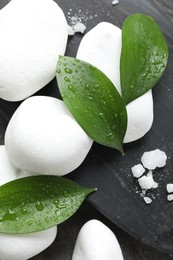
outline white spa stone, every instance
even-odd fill
[[[108,76],[108,78],[113,82],[120,94],[121,94],[120,73],[120,60],[122,45],[122,34],[121,30],[117,27],[111,24],[106,22],[101,22],[84,36],[80,44],[77,54],[77,58],[85,61],[90,63],[95,66]],[[148,132],[152,125],[153,121],[153,101],[152,94],[151,90],[127,105],[128,122],[126,134],[124,139],[124,143],[132,142],[144,136]]]
[[[87,33],[83,38],[79,46],[77,54],[77,58],[85,61],[95,66],[99,69],[114,83],[117,89],[121,94],[120,77],[120,68],[119,64],[121,52],[121,30],[117,27],[109,23],[105,22],[101,22]]]
[[[41,232],[26,234],[4,234],[0,233],[0,260],[24,260],[30,258],[39,253],[48,247],[54,240],[56,236],[57,231],[57,227],[54,227],[47,230]],[[14,166],[10,162],[7,154],[4,145],[0,145],[0,186],[10,181],[26,176],[30,176],[30,173],[22,172]]]
[[[17,178],[18,174],[18,170],[10,161],[6,152],[5,146],[4,145],[0,145],[0,186]]]
[[[101,222],[97,220],[90,220],[82,227],[78,235],[75,246],[72,258],[72,260],[123,260],[123,257],[121,249],[116,237],[115,236],[111,230]]]
[[[39,232],[26,234],[4,234],[0,233],[0,259],[3,260],[25,260],[30,258],[36,255],[51,245],[55,239],[57,232],[57,228],[56,226],[47,230]]]
[[[47,84],[55,77],[57,60],[59,55],[63,55],[65,51],[68,35],[68,26],[64,14],[59,6],[52,0],[13,0],[0,11],[0,89],[0,97],[9,101],[16,101],[23,100],[42,88]]]
[[[36,174],[28,171],[23,171],[14,166],[9,159],[4,145],[0,145],[0,186],[6,183],[14,180],[17,179],[29,176],[32,176]]]
[[[126,134],[124,139],[124,143],[128,143],[139,139],[145,135],[150,129],[153,123],[153,101],[152,92],[150,89],[149,91],[145,93],[145,94],[131,102],[126,106],[128,117],[127,129]]]
[[[91,147],[93,142],[82,129],[69,111],[63,101],[51,97],[39,96],[35,96],[27,99],[21,104],[12,117],[8,125],[5,135],[5,146],[9,157],[12,163],[17,167],[23,170],[34,172],[38,174],[55,175],[62,176],[74,170],[83,162]]]

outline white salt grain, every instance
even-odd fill
[[[68,35],[71,36],[72,36],[76,33],[82,33],[83,34],[86,29],[86,27],[83,23],[79,22],[77,23],[76,24],[72,26],[68,25]]]
[[[144,176],[138,179],[139,186],[140,184],[141,189],[147,190],[152,188],[152,184],[150,178],[146,177],[148,176]]]
[[[150,204],[152,201],[152,199],[146,196],[146,197],[143,198],[146,204]]]
[[[147,152],[144,153],[141,159],[142,163],[144,167],[150,170],[153,170],[157,168],[155,167],[164,167],[166,164],[167,157],[165,153],[165,152],[162,151],[158,149],[155,150]]]
[[[112,3],[112,5],[116,5],[120,2],[117,0],[113,0]]]
[[[158,183],[155,182],[153,178],[152,171],[149,171],[147,175],[148,176],[142,176],[142,177],[138,179],[138,182],[142,190],[148,190],[152,188],[156,188],[158,187]]]
[[[168,202],[169,201],[172,201],[173,199],[173,194],[169,194],[167,197]]]
[[[142,176],[145,171],[144,167],[140,164],[138,164],[134,166],[131,168],[132,173],[135,178],[138,178]]]
[[[173,184],[171,183],[170,183],[166,185],[166,188],[168,193],[172,193],[173,191]]]
[[[68,34],[69,36],[73,36],[75,33],[72,27],[70,26],[68,26]]]
[[[78,33],[78,32],[83,34],[85,32],[86,28],[86,27],[83,23],[79,22],[76,24],[75,24],[73,28],[74,32],[74,33]]]

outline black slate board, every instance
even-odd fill
[[[107,21],[113,23],[121,28],[123,21],[127,15],[138,12],[142,12],[152,16],[159,25],[165,36],[169,47],[169,62],[165,73],[153,91],[154,101],[154,111],[155,117],[153,126],[149,133],[142,139],[131,144],[125,145],[125,155],[123,158],[117,151],[95,144],[94,144],[84,163],[75,171],[68,176],[82,184],[98,188],[97,192],[88,198],[89,203],[114,223],[139,240],[148,245],[156,248],[164,252],[173,253],[173,245],[172,241],[173,233],[173,224],[172,220],[173,214],[173,203],[168,203],[166,198],[167,194],[165,189],[166,183],[173,182],[173,122],[172,118],[173,106],[173,91],[172,87],[173,77],[173,72],[172,68],[173,64],[173,0],[167,0],[160,1],[152,0],[119,0],[119,4],[113,7],[111,0],[74,0],[68,1],[62,0],[56,1],[62,7],[70,23],[72,16],[80,18],[87,26],[87,31],[94,27],[98,23],[102,21]],[[137,192],[138,190],[136,181],[131,176],[130,168],[139,162],[140,158],[144,151],[153,150],[159,148],[167,153],[169,159],[166,167],[155,172],[155,180],[159,182],[159,188],[151,192],[150,196],[153,196],[153,201],[151,205],[146,205],[141,197]],[[8,120],[11,116],[19,104],[0,100],[0,113]],[[66,54],[70,56],[75,56],[79,44],[82,37],[81,35],[76,35],[70,38]],[[60,97],[56,85],[56,80],[54,80],[37,94]],[[4,1],[0,3],[1,8],[9,1]]]

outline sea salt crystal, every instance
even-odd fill
[[[166,185],[166,188],[168,193],[172,193],[173,191],[173,184],[171,183],[170,183]]]
[[[75,33],[79,32],[83,34],[85,32],[86,28],[86,27],[83,23],[79,22],[76,24],[75,24],[73,28],[74,32]]]
[[[68,26],[68,34],[69,36],[73,36],[75,33],[72,27],[73,26]]]
[[[112,3],[112,5],[116,5],[120,2],[117,0],[113,0]]]
[[[82,33],[83,34],[86,29],[86,27],[83,23],[79,22],[77,23],[73,26],[68,26],[68,35],[71,36],[72,36],[76,33]]]
[[[152,199],[146,196],[143,198],[146,204],[150,204],[152,201]]]
[[[158,187],[158,183],[155,182],[153,178],[152,171],[149,171],[147,175],[148,176],[142,176],[142,177],[138,179],[138,182],[142,190],[148,190],[153,188],[157,188]]]
[[[132,173],[135,178],[138,178],[142,176],[145,171],[144,167],[140,164],[138,164],[134,166],[131,168]]]
[[[173,201],[173,194],[169,194],[167,197],[168,202],[169,201]]]
[[[157,168],[155,167],[164,167],[166,164],[167,157],[165,153],[165,152],[162,151],[158,149],[155,150],[147,152],[144,153],[141,159],[142,163],[144,167],[150,170],[153,170]]]

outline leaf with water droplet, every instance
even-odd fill
[[[39,176],[27,177],[10,182],[0,187],[0,233],[27,233],[41,231],[61,223],[74,214],[80,206],[87,195],[95,190],[95,189],[83,187],[68,179],[62,177],[52,176]],[[28,201],[28,195],[30,199]]]
[[[71,112],[86,133],[95,141],[101,144],[117,149],[123,153],[122,145],[127,125],[127,115],[125,106],[121,97],[113,84],[106,75],[95,67],[83,61],[68,57],[60,56],[57,68],[57,79],[60,91],[64,101]],[[67,75],[70,80],[70,84],[74,89],[70,88],[68,83],[64,79],[66,76],[64,64],[64,59],[66,59],[66,66],[73,71],[78,70],[77,76],[72,73]],[[117,117],[113,116],[117,114]]]
[[[132,101],[144,94],[149,90],[157,83],[166,67],[167,62],[168,58],[168,49],[167,44],[164,37],[157,24],[152,17],[141,14],[134,14],[125,19],[123,24],[122,31],[122,49],[120,66],[122,95],[125,105]]]

